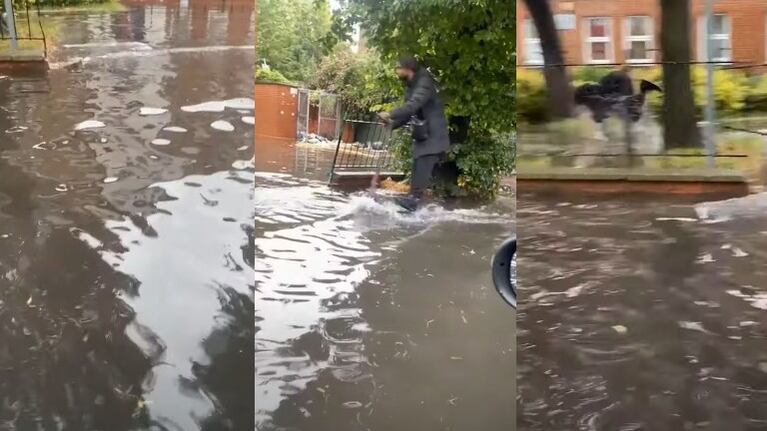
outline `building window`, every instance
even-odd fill
[[[611,63],[613,59],[612,51],[611,26],[611,22],[609,18],[599,17],[597,18],[586,18],[585,29],[586,34],[585,39],[585,44],[584,59],[586,63],[600,64]]]
[[[524,36],[524,63],[530,65],[543,65],[544,62],[540,39],[534,24],[531,19],[525,19],[523,28]]]
[[[624,31],[625,37],[626,63],[651,63],[654,59],[654,39],[653,22],[650,16],[630,16],[626,18]]]
[[[731,29],[729,16],[721,14],[717,14],[712,17],[710,37],[706,37],[708,30],[707,21],[705,16],[701,16],[698,21],[698,40],[699,42],[698,54],[700,61],[725,62],[731,62]],[[710,39],[712,51],[710,57],[708,52],[706,42]]]

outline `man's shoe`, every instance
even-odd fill
[[[409,197],[399,197],[395,198],[395,202],[400,206],[407,210],[407,211],[412,212],[416,211],[419,205],[419,201],[417,199],[407,196]]]

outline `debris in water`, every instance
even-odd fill
[[[169,145],[171,141],[167,139],[159,138],[157,138],[153,140],[150,142],[154,145],[161,146],[165,146]]]
[[[244,145],[236,149],[239,151],[243,151],[247,150],[252,147],[249,145]]]
[[[706,333],[708,332],[703,326],[701,322],[683,321],[678,322],[678,323],[681,328],[686,329],[693,330]]]
[[[60,184],[55,187],[55,190],[60,192],[64,192],[68,191],[68,188],[66,184]]]
[[[627,327],[626,327],[622,325],[615,325],[611,327],[614,330],[618,333],[621,334],[626,334],[628,330]]]
[[[698,263],[710,263],[715,261],[710,253],[707,253],[701,256],[700,256],[697,262]]]
[[[171,126],[163,128],[163,130],[170,132],[179,133],[185,133],[188,131],[185,128],[176,126]]]
[[[168,110],[163,108],[143,107],[139,109],[139,115],[144,116],[148,116],[164,114],[164,113],[168,112]]]
[[[352,409],[356,409],[362,407],[362,403],[358,401],[347,401],[349,402],[345,402],[341,405],[345,408]]]
[[[22,132],[28,129],[28,127],[22,126],[15,126],[6,130],[6,131],[4,132],[9,134]]]
[[[749,256],[749,254],[741,249],[737,247],[734,247],[732,251],[734,257],[744,257]]]
[[[106,184],[113,183],[117,181],[118,181],[119,178],[117,177],[107,177],[102,181]]]
[[[758,324],[758,322],[752,321],[743,321],[739,323],[739,326],[742,327],[757,326]]]
[[[428,328],[434,321],[433,319],[426,321],[426,327]]]
[[[250,125],[254,125],[255,117],[253,116],[245,116],[241,117],[242,122],[243,122]]]
[[[83,130],[95,128],[102,128],[106,126],[103,122],[95,120],[87,120],[77,124],[74,128],[75,131]]]
[[[234,130],[234,126],[230,123],[228,121],[222,120],[218,120],[213,122],[210,126],[215,129],[218,130],[223,131],[230,132]]]

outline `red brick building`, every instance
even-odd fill
[[[566,64],[592,64],[623,63],[638,64],[661,61],[660,49],[660,0],[549,0],[555,13],[555,19],[562,43]],[[714,42],[714,54],[711,60],[744,62],[760,64],[767,63],[767,0],[713,0],[713,9],[715,14],[711,38]],[[517,1],[517,65],[535,66],[543,64],[540,45],[535,28],[522,1]],[[693,57],[695,61],[706,61],[706,52],[702,47],[706,39],[704,15],[705,0],[691,0],[692,25]]]

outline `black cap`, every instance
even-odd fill
[[[420,66],[418,61],[415,57],[411,56],[405,56],[400,58],[398,62],[398,68],[407,69],[417,72],[419,70]]]

